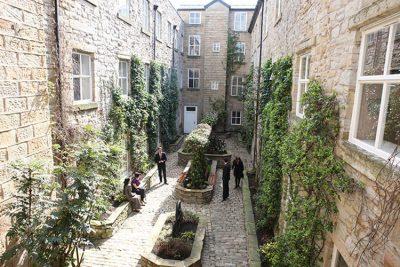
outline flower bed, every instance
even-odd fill
[[[163,230],[167,222],[168,218],[174,217],[174,211],[169,213],[165,213],[160,215],[154,227],[151,237],[150,242],[141,256],[141,266],[145,267],[162,266],[195,266],[193,267],[201,266],[201,256],[204,243],[206,226],[207,226],[207,217],[200,215],[198,215],[199,218],[194,238],[191,249],[190,255],[184,259],[180,260],[164,259],[158,256],[154,253],[156,249],[156,244],[160,236],[164,235]]]
[[[208,185],[203,189],[194,189],[186,188],[182,185],[186,176],[189,171],[191,165],[191,161],[188,162],[187,165],[179,177],[178,182],[175,188],[175,194],[176,198],[186,203],[195,204],[205,204],[211,202],[213,196],[214,190],[214,186],[216,181],[216,177],[217,161],[213,160],[211,164],[211,168],[210,172],[208,176]]]
[[[119,228],[128,217],[132,211],[131,206],[128,202],[122,202],[116,209],[112,211],[108,217],[103,220],[91,220],[91,227],[94,231],[91,234],[91,238],[98,239],[102,239],[111,237]],[[149,190],[151,187],[152,179],[156,173],[157,167],[153,167],[146,175],[142,180],[145,185],[146,190]]]

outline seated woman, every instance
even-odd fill
[[[141,208],[141,202],[139,198],[134,194],[132,192],[132,188],[130,184],[130,179],[128,178],[127,177],[124,181],[124,188],[123,190],[124,194],[128,200],[131,204],[132,208],[132,210],[137,211]]]
[[[136,172],[134,177],[131,182],[132,190],[132,192],[137,193],[135,194],[140,195],[141,200],[141,204],[144,205],[146,201],[145,200],[145,189],[141,188],[141,183],[139,178],[140,174],[141,173]]]

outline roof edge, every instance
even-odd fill
[[[206,9],[212,5],[217,2],[219,2],[224,5],[228,8],[231,9],[231,6],[222,0],[214,0],[210,2],[203,7]]]
[[[258,0],[258,1],[255,8],[251,21],[249,26],[248,31],[250,34],[253,31],[256,21],[260,11],[261,7],[263,7],[264,1],[265,0]]]

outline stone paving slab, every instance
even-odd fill
[[[183,168],[177,165],[177,153],[168,154],[167,173],[168,185],[158,184],[147,192],[147,204],[137,213],[132,213],[114,236],[97,244],[97,248],[86,249],[83,267],[111,267],[140,266],[140,254],[145,248],[153,227],[158,217],[161,213],[174,211],[176,200],[174,196],[174,190],[177,178]],[[204,205],[182,203],[182,209],[191,210],[205,215],[209,220],[206,232],[205,244],[202,255],[202,266],[249,266],[248,249],[242,193],[241,189],[233,189],[235,180],[231,171],[230,188],[230,194],[227,201],[222,202],[222,170],[218,170],[216,186],[212,202]],[[226,140],[228,150],[232,151],[233,157],[240,154],[246,169],[250,163],[250,156],[242,145],[238,144],[235,138],[230,138]]]

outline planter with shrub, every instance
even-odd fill
[[[205,216],[200,215],[187,211],[179,213],[175,212],[165,213],[160,215],[154,227],[153,232],[151,237],[151,241],[141,256],[141,266],[147,267],[160,266],[201,266],[201,256],[204,243],[207,220]]]

